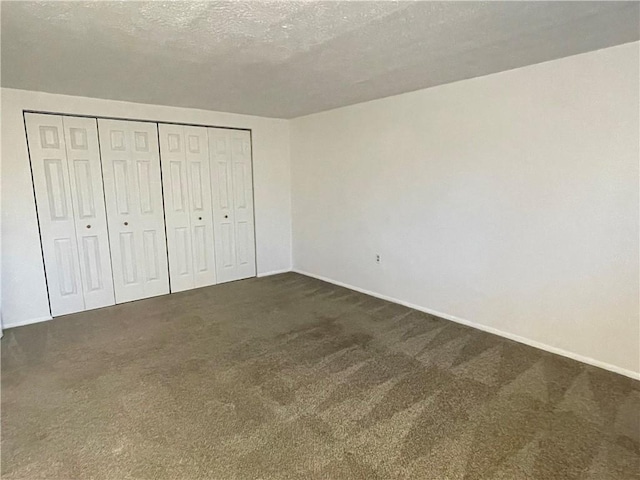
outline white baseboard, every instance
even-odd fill
[[[23,320],[11,323],[3,324],[2,326],[3,330],[7,330],[11,328],[19,327],[42,322],[52,320],[52,316],[43,316],[45,317],[40,317]]]
[[[414,304],[348,284],[298,269],[293,268],[261,273],[256,276],[260,278],[290,272],[294,272],[346,288],[420,311],[467,326],[493,334],[549,352],[556,354],[587,364],[629,377],[636,380],[640,380],[640,372],[636,372],[556,347],[549,345],[517,335],[467,320],[448,314]],[[3,325],[3,330],[52,320],[52,316],[45,316],[20,321]]]
[[[378,298],[401,305],[467,326],[506,338],[526,345],[569,358],[587,364],[629,377],[636,380],[640,380],[640,372],[636,372],[556,347],[552,346],[514,334],[470,321],[448,314],[427,308],[391,297],[341,282],[325,277],[294,268],[292,271],[301,274]]]
[[[257,274],[257,277],[260,278],[279,274],[291,272],[293,270],[289,268],[288,269],[276,270]]]
[[[3,330],[7,330],[11,328],[19,327],[42,322],[52,320],[52,316],[46,316],[42,317],[34,318],[30,319],[22,320],[16,322],[3,324],[2,327]],[[258,278],[270,276],[293,271],[289,268],[285,269],[272,271],[261,273],[257,275]]]

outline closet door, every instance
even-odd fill
[[[107,212],[111,250],[116,303],[120,303],[163,294],[169,293],[169,283],[159,157],[157,135],[157,125],[153,123],[98,119]]]
[[[107,224],[99,148],[98,143],[96,119],[64,116],[63,121],[73,206],[80,267],[85,305],[86,310],[115,304]]]
[[[35,114],[25,114],[25,118],[45,267],[52,316],[56,316],[114,304],[114,299],[100,168],[100,160],[95,119]]]
[[[250,131],[208,128],[212,175],[213,205],[216,260],[216,268],[218,283],[256,276],[253,203],[251,148]]]
[[[164,198],[171,290],[175,292],[215,284],[216,280],[214,258],[213,224],[211,200],[209,158],[206,128],[179,125],[159,124],[159,131]]]
[[[40,231],[47,283],[52,317],[81,311],[85,308],[82,288],[70,184],[63,125],[61,116],[33,114],[25,114],[25,119]]]

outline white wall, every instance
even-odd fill
[[[1,167],[2,235],[1,254],[2,315],[5,328],[49,318],[49,311],[26,142],[22,111],[27,110],[128,118],[146,120],[178,122],[252,129],[257,253],[257,270],[259,275],[291,268],[291,201],[289,142],[289,122],[282,120],[190,109],[77,97],[3,88],[1,92],[2,107],[1,118]]]
[[[638,42],[488,76],[370,102],[289,121],[171,107],[147,105],[7,89],[1,89],[1,199],[2,206],[0,295],[5,328],[49,316],[22,115],[22,109],[248,128],[253,130],[258,274],[291,268],[291,193],[293,197],[294,266],[298,270],[375,293],[624,373],[637,376],[640,371],[639,260],[639,46]],[[382,255],[382,264],[374,264],[375,253]],[[290,179],[290,132],[293,175]]]
[[[294,269],[386,296],[545,348],[633,376],[640,372],[639,267],[639,43],[634,43],[299,118],[291,121],[292,157]],[[382,264],[375,264],[375,253],[381,254]]]

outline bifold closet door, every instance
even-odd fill
[[[250,131],[213,128],[208,128],[209,148],[211,161],[216,267],[218,283],[256,276],[252,174],[251,138]]]
[[[110,258],[97,132],[96,119],[53,115],[26,113],[25,119],[47,281],[52,316],[56,316],[115,304]]]
[[[169,124],[158,124],[159,131],[161,160],[170,279],[173,292],[216,284],[216,277],[214,257],[214,246],[208,142],[206,128]]]
[[[108,225],[111,250],[116,303],[120,303],[169,293],[169,282],[157,132],[156,123],[98,119],[98,124],[104,181]]]

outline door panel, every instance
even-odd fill
[[[169,293],[164,217],[162,205],[161,177],[157,138],[157,128],[155,123],[98,119],[98,127],[101,141],[105,194],[114,271],[115,296],[118,303]]]
[[[195,287],[201,287],[216,284],[215,251],[213,215],[210,175],[210,162],[207,133],[206,128],[185,126],[184,131],[187,147],[185,152],[188,166],[188,185],[192,246],[192,255],[194,282]]]
[[[235,208],[240,209],[247,208],[246,192],[245,187],[245,169],[246,167],[244,163],[238,162],[234,162],[234,172],[235,176],[234,181],[235,203]]]
[[[190,189],[192,203],[191,207],[193,212],[199,212],[203,211],[204,204],[203,193],[203,187],[202,174],[203,166],[201,161],[192,161],[190,164],[191,176]]]
[[[185,199],[184,192],[185,186],[183,178],[184,176],[183,171],[185,167],[185,162],[177,161],[170,161],[170,173],[172,204],[172,210],[175,212],[185,213]]]
[[[151,187],[152,183],[151,176],[151,165],[150,161],[139,161],[137,162],[138,172],[139,202],[140,212],[143,214],[153,214],[153,206],[151,196]]]
[[[190,275],[191,273],[190,243],[189,230],[183,227],[174,228],[175,238],[175,250],[176,272],[180,275]],[[190,287],[192,282],[189,282]]]
[[[133,144],[132,159],[136,166],[138,192],[139,218],[140,226],[138,232],[141,236],[142,251],[140,255],[142,266],[145,296],[149,297],[169,293],[169,278],[161,179],[157,124],[142,122],[128,122],[133,136]]]
[[[232,154],[234,169],[234,182],[233,187],[235,195],[235,214],[237,245],[237,261],[239,278],[256,276],[253,198],[252,162],[250,132],[237,130],[233,130],[230,135],[233,139],[233,150]]]
[[[119,234],[120,242],[120,254],[122,263],[121,268],[122,282],[126,285],[135,285],[139,283],[137,271],[138,271],[134,234],[133,232],[122,232]],[[117,278],[115,283],[117,284]]]
[[[214,167],[211,173],[213,189],[217,192],[213,206],[216,260],[216,271],[219,283],[235,280],[237,276],[235,257],[235,237],[233,233],[233,227],[232,190],[231,177],[229,173],[229,166],[232,160],[227,129],[208,129],[212,163]]]
[[[193,246],[194,248],[194,268],[196,272],[204,272],[209,268],[208,257],[208,251],[212,251],[213,240],[209,245],[205,226],[200,225],[195,225],[194,230]]]
[[[164,124],[159,124],[159,131],[165,207],[168,236],[169,261],[172,291],[176,292],[202,286],[215,284],[216,280],[214,258],[213,224],[211,204],[211,189],[209,181],[209,164],[206,128]]]
[[[160,279],[161,271],[159,263],[159,259],[162,257],[160,251],[165,249],[164,245],[160,246],[158,240],[157,230],[145,230],[143,233],[143,244],[145,263],[144,270],[146,274],[146,282],[155,282]]]
[[[92,171],[89,160],[72,160],[72,168],[75,173],[75,189],[77,197],[76,202],[78,206],[76,217],[82,219],[95,218],[96,212],[92,182]]]
[[[77,243],[79,248],[79,260],[86,310],[115,304],[110,252],[104,196],[103,185],[96,119],[64,116],[63,120],[70,177]]]
[[[222,282],[251,277],[256,275],[254,228],[252,170],[250,131],[208,128],[208,133],[213,168],[212,175],[212,183],[216,191],[214,203],[214,224],[216,237],[217,267],[218,281]]]
[[[81,259],[84,263],[86,275],[85,275],[86,291],[93,292],[103,289],[105,284],[103,276],[103,266],[100,260],[101,258],[100,243],[98,236],[84,236],[82,239],[82,243],[81,250],[83,254]],[[113,279],[109,278],[110,282]]]
[[[249,235],[250,228],[247,221],[239,221],[236,226],[237,236],[236,235],[237,243],[237,260],[239,266],[243,266],[247,264],[250,260],[249,251],[249,244],[250,240]]]
[[[64,130],[61,116],[33,114],[28,113],[25,117],[29,149],[43,253],[52,317],[85,310],[85,305],[81,281],[78,249],[73,212],[68,164],[64,139]]]
[[[115,190],[116,212],[121,215],[126,215],[130,213],[129,203],[129,186],[128,165],[126,160],[113,160],[113,176],[112,183]],[[108,177],[108,174],[105,179]]]
[[[68,191],[67,193],[65,180],[66,174],[66,162],[61,158],[56,159],[44,159],[44,170],[46,185],[46,190],[49,203],[50,214],[52,220],[69,220]]]
[[[55,238],[54,244],[56,260],[56,264],[59,283],[59,293],[62,297],[79,294],[78,281],[75,253],[76,253],[72,238]]]
[[[226,157],[231,154],[226,150],[226,141],[224,142],[216,142],[219,147],[222,145],[225,147],[219,149],[216,153],[216,155],[223,156],[223,161],[218,161],[217,164],[218,169],[216,186],[218,190],[218,194],[219,202],[218,207],[221,209],[229,209],[230,202],[229,193],[230,189],[229,185],[228,164]]]
[[[232,232],[233,230],[231,223],[227,222],[220,225],[221,237],[221,246],[222,258],[221,267],[228,269],[233,269],[235,265],[233,258],[233,249],[234,245],[233,236]]]
[[[183,127],[179,125],[173,125],[159,124],[159,131],[163,187],[165,194],[164,201],[167,230],[167,240],[171,291],[176,292],[194,288],[194,282],[191,261],[190,217],[188,207],[186,172],[187,168],[183,137]]]

